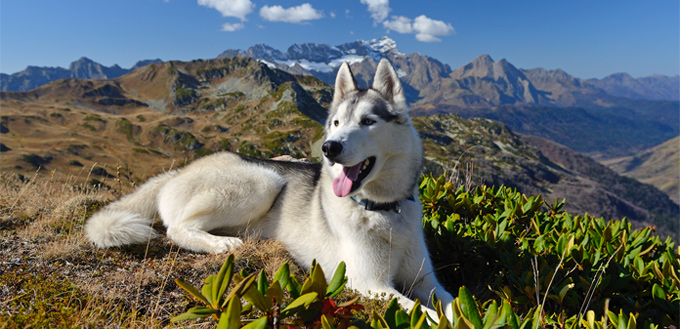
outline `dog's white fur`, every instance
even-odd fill
[[[437,294],[450,318],[452,297],[440,284],[435,276],[422,231],[422,212],[416,184],[422,164],[422,146],[417,133],[412,126],[399,78],[387,60],[382,60],[378,66],[372,88],[365,90],[359,89],[348,65],[343,63],[337,77],[333,102],[326,125],[326,140],[342,144],[342,152],[325,158],[323,166],[250,159],[236,154],[223,152],[201,158],[181,169],[164,173],[151,179],[134,192],[109,205],[92,216],[85,229],[90,240],[100,248],[145,242],[156,234],[150,225],[156,211],[167,228],[167,236],[181,247],[197,252],[220,253],[232,251],[243,243],[240,237],[274,238],[281,241],[300,265],[307,266],[315,259],[330,275],[341,261],[345,261],[350,287],[366,295],[379,294],[394,295],[403,307],[412,308],[415,302],[395,288],[400,288],[427,305],[433,293]],[[333,190],[333,180],[347,167],[360,163],[371,156],[375,159],[371,171],[350,194],[358,200],[364,199],[382,203],[399,201],[401,212],[389,210],[369,211],[349,197],[338,197]]]

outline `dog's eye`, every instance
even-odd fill
[[[371,119],[366,118],[361,121],[361,124],[364,125],[368,126],[373,124],[377,122],[376,121]]]
[[[335,127],[339,126],[339,121],[337,120],[336,119],[333,123]]]

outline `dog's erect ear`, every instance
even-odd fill
[[[403,90],[398,76],[393,67],[387,59],[384,58],[379,62],[373,82],[372,88],[380,93],[384,97],[393,104],[405,104],[405,98],[403,94]]]
[[[339,104],[346,94],[350,92],[358,89],[356,81],[352,73],[348,64],[345,61],[341,66],[337,75],[335,83],[335,88],[333,100],[333,108]]]

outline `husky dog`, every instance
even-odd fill
[[[365,295],[383,294],[395,296],[403,307],[411,309],[415,303],[399,291],[430,305],[432,293],[436,294],[450,318],[452,297],[437,281],[427,249],[422,228],[422,209],[418,196],[417,182],[422,165],[423,152],[420,139],[412,124],[398,75],[388,61],[384,59],[379,62],[371,89],[360,89],[346,62],[341,66],[336,79],[334,96],[325,127],[325,140],[322,146],[324,164],[309,164],[255,159],[232,153],[223,152],[201,158],[181,169],[163,173],[151,179],[132,193],[109,205],[91,217],[85,227],[88,238],[100,248],[145,242],[156,234],[150,224],[156,211],[167,228],[167,236],[181,247],[195,252],[220,253],[232,251],[243,243],[241,237],[272,238],[280,240],[300,265],[308,265],[315,259],[330,275],[341,261],[345,261],[349,286]]]

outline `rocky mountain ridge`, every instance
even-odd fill
[[[578,79],[561,70],[531,69],[519,69],[504,59],[496,62],[488,55],[481,55],[465,65],[455,70],[433,58],[417,54],[404,54],[399,51],[395,41],[387,37],[365,41],[358,41],[335,46],[323,44],[295,44],[285,53],[260,43],[246,50],[227,50],[218,56],[248,56],[262,61],[271,66],[297,74],[313,75],[330,85],[341,62],[349,62],[355,74],[368,77],[357,79],[365,85],[370,85],[370,75],[366,71],[374,69],[380,58],[389,58],[399,71],[407,89],[413,89],[408,98],[413,105],[442,105],[463,107],[494,106],[509,104],[531,104],[563,106],[606,107],[617,98],[680,101],[680,76],[668,77],[655,75],[636,79],[624,73],[613,74],[602,79]],[[420,64],[412,65],[413,60]]]
[[[110,67],[105,66],[85,57],[83,57],[78,60],[71,63],[68,69],[57,67],[44,67],[28,66],[25,70],[10,75],[6,74],[0,74],[0,91],[28,91],[39,87],[50,82],[62,79],[72,78],[87,79],[111,79],[116,78],[133,71],[141,67],[154,63],[162,63],[160,59],[138,61],[134,66],[129,69],[122,68],[116,64]]]
[[[462,67],[454,70],[436,59],[415,53],[405,54],[398,50],[396,42],[387,36],[371,40],[360,40],[335,46],[324,44],[305,43],[291,45],[285,53],[264,44],[257,44],[245,50],[226,50],[217,57],[249,57],[259,60],[273,68],[277,68],[296,75],[312,75],[329,84],[333,84],[336,72],[342,62],[349,62],[361,85],[370,85],[373,72],[380,58],[388,58],[394,63],[404,83],[411,106],[430,108],[440,105],[450,107],[487,107],[507,104],[522,105],[531,104],[561,106],[606,107],[625,103],[625,99],[642,100],[661,100],[680,101],[680,76],[670,77],[655,75],[635,79],[625,73],[616,73],[602,79],[578,79],[561,70],[533,69],[519,69],[506,60],[494,61],[489,55],[481,55]],[[0,91],[26,91],[58,79],[73,77],[89,79],[114,78],[142,66],[159,60],[141,61],[129,70],[117,66],[107,67],[82,57],[67,69],[29,66],[26,70],[10,75],[0,74]]]
[[[93,184],[114,185],[116,177],[137,182],[203,155],[225,150],[261,157],[288,154],[298,157],[314,157],[315,142],[322,138],[322,127],[333,88],[311,76],[294,76],[249,58],[232,58],[151,64],[115,79],[95,80],[63,79],[28,92],[2,92],[3,114],[0,127],[2,159],[0,170],[28,177],[35,174],[48,175],[53,169],[73,180],[87,179]],[[660,191],[631,179],[626,180],[591,160],[565,148],[557,153],[564,156],[552,157],[551,153],[528,142],[501,123],[485,119],[467,120],[452,114],[415,118],[414,122],[424,141],[428,170],[438,172],[474,168],[463,172],[474,182],[515,187],[524,193],[541,193],[547,198],[567,198],[569,210],[614,218],[628,217],[638,225],[657,225],[660,231],[672,229],[665,219],[677,215],[678,208]],[[578,168],[593,168],[594,174]]]

